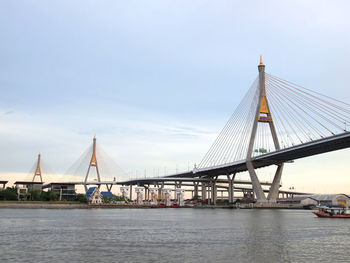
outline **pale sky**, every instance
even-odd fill
[[[257,75],[259,56],[263,54],[267,72],[308,88],[349,103],[350,95],[348,80],[350,73],[350,36],[349,1],[207,1],[105,1],[40,1],[0,0],[0,7],[0,139],[0,179],[14,180],[29,172],[39,151],[50,170],[57,174],[64,174],[91,143],[94,133],[104,151],[130,176],[152,175],[159,173],[180,171],[199,163]],[[348,161],[349,149],[308,158],[286,165],[282,180],[285,189],[292,186],[301,191],[350,193],[350,165]],[[261,180],[269,179],[268,175]]]

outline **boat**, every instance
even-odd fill
[[[330,207],[322,206],[318,207],[318,212],[313,212],[317,217],[324,218],[350,218],[350,213],[346,208],[342,207]]]
[[[175,203],[170,206],[172,208],[178,208],[181,206],[179,204]]]
[[[156,206],[159,208],[166,208],[166,204],[165,203],[161,203]]]

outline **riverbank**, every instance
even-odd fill
[[[73,202],[64,203],[60,202],[54,203],[56,202],[32,202],[28,201],[24,202],[20,202],[16,201],[16,202],[5,201],[1,201],[0,204],[0,209],[3,208],[10,208],[17,209],[15,208],[26,209],[85,209],[90,208],[88,204]]]
[[[74,202],[50,202],[30,201],[26,201],[22,202],[18,201],[0,201],[0,208],[11,209],[68,209],[81,209],[104,208],[159,208],[154,205],[145,205],[125,204],[101,204],[97,205],[89,204]]]
[[[81,209],[104,208],[129,208],[127,209],[134,208],[136,209],[139,208],[145,209],[150,208],[161,208],[154,205],[148,205],[126,204],[101,204],[95,205],[76,202],[51,202],[29,201],[0,201],[0,208],[13,209],[19,208],[23,209]],[[220,205],[212,206],[205,205],[201,206],[185,206],[180,208],[188,208],[211,209],[234,209],[238,208],[243,209],[303,209],[303,207],[299,205],[294,205],[278,204],[272,205],[248,204],[246,205],[240,205],[239,207],[225,206]]]

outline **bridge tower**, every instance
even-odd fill
[[[260,64],[258,65],[259,77],[259,90],[258,101],[252,129],[247,153],[246,162],[248,170],[252,183],[254,192],[259,203],[276,202],[280,185],[280,181],[284,164],[282,163],[278,165],[267,199],[264,193],[261,185],[256,174],[252,161],[252,154],[255,140],[259,123],[266,124],[266,122],[269,126],[275,148],[276,150],[280,150],[280,145],[278,139],[271,112],[269,108],[268,99],[266,94],[265,83],[265,66],[263,62],[262,56],[260,56]]]
[[[40,182],[42,182],[41,166],[41,155],[39,152],[38,156],[36,168],[33,176],[32,181],[33,182],[35,181],[36,177],[39,177],[40,178]]]
[[[92,154],[88,169],[85,177],[84,184],[85,191],[87,192],[88,189],[87,182],[91,168],[92,167],[94,167],[96,169],[97,177],[97,182],[101,182],[100,176],[97,159],[96,148],[96,134],[93,139]],[[98,185],[98,188],[100,188],[100,185]]]

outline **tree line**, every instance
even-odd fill
[[[44,191],[34,190],[27,194],[27,195],[24,200],[39,201],[58,201],[60,196],[56,193],[52,191]],[[13,187],[7,187],[6,189],[0,190],[0,200],[7,201],[11,201],[18,200],[17,188]],[[77,194],[74,201],[83,202],[81,203],[87,202],[87,198],[82,194]]]

